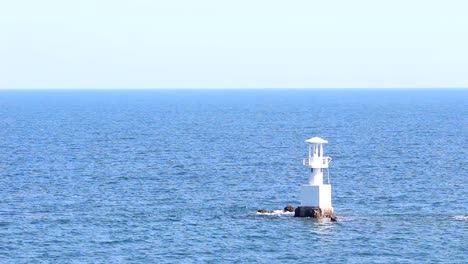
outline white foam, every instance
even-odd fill
[[[452,219],[460,221],[468,221],[468,215],[458,215],[460,216],[456,216],[452,217]]]
[[[294,212],[289,212],[282,210],[272,210],[271,212],[267,212],[263,213],[259,212],[256,212],[256,214],[261,215],[294,215]]]

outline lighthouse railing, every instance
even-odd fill
[[[321,168],[328,168],[329,162],[332,159],[329,157],[308,157],[303,160],[303,165],[312,167]]]

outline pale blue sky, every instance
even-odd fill
[[[163,1],[151,0],[0,0],[0,88],[234,88],[373,87],[468,87],[468,0],[363,0],[328,1],[298,0],[294,1],[262,0],[167,0]]]

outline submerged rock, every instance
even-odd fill
[[[290,205],[287,205],[284,209],[285,212],[294,212],[296,208]]]
[[[263,213],[261,214],[270,213],[274,213],[274,211],[272,210],[259,209],[258,211],[257,209],[257,213]]]

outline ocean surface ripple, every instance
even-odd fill
[[[335,263],[465,263],[468,258],[468,187],[467,162],[468,94],[466,90],[184,90],[136,91],[124,90],[102,91],[0,91],[0,238],[0,263],[220,263],[230,262],[285,263],[310,262]],[[298,203],[299,185],[307,181],[309,171],[300,164],[308,151],[304,139],[317,135],[330,141],[324,151],[333,158],[330,169],[334,205],[339,221],[300,219],[282,213],[263,215],[255,213],[260,208],[274,210]]]

